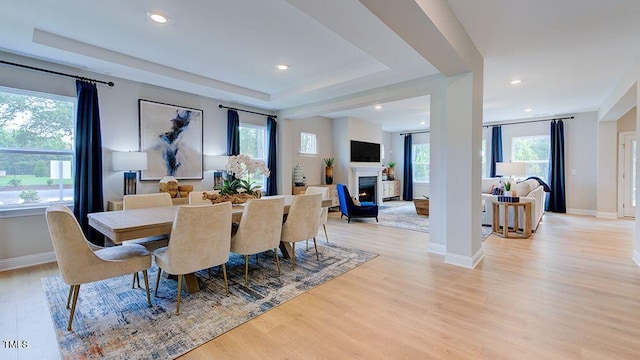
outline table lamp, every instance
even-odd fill
[[[504,180],[508,181],[513,184],[515,184],[514,178],[524,176],[526,175],[526,166],[525,162],[496,162],[496,172],[497,176],[502,176],[508,179],[501,180],[504,184]]]
[[[132,152],[113,152],[112,159],[113,170],[118,171],[125,170],[124,175],[124,195],[136,194],[137,174],[136,172],[142,170],[147,170],[147,152]]]

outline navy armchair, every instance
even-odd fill
[[[358,218],[375,217],[377,223],[378,221],[378,205],[359,206],[355,205],[351,197],[347,188],[344,184],[337,184],[337,190],[339,199],[341,214],[341,218],[345,215],[348,219],[348,223],[350,223],[351,218]]]

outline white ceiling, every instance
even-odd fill
[[[435,74],[437,70],[356,0],[247,0],[225,1],[114,0],[110,1],[61,0],[4,0],[0,17],[0,49],[100,73],[106,81],[115,76],[241,104],[273,110],[280,110],[329,101],[334,98],[390,86]],[[449,0],[451,6],[485,58],[485,122],[523,118],[529,116],[549,116],[597,109],[622,74],[640,54],[640,0],[539,0],[534,2],[522,0]],[[423,129],[419,121],[428,120],[429,97],[414,97],[404,100],[378,100],[384,108],[374,111],[372,105],[362,108],[336,111],[326,110],[318,114],[331,117],[352,116],[382,124],[384,130],[393,131]],[[154,9],[169,15],[169,24],[161,25],[151,22],[145,14]],[[274,67],[281,62],[290,65],[291,69],[283,73]],[[507,83],[514,78],[522,79],[521,85],[511,86]],[[524,107],[533,107],[533,112],[524,114]]]

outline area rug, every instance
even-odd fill
[[[145,291],[139,288],[131,289],[131,275],[83,285],[79,294],[72,332],[66,330],[69,312],[65,307],[69,288],[58,275],[43,278],[42,283],[50,310],[62,358],[69,359],[83,358],[154,359],[175,358],[273,308],[376,257],[376,254],[319,242],[320,261],[316,260],[314,250],[305,251],[304,246],[299,246],[295,270],[291,270],[291,260],[281,261],[282,274],[278,276],[273,252],[261,253],[256,266],[256,256],[251,256],[249,274],[249,287],[244,287],[244,257],[232,254],[227,266],[231,296],[226,298],[221,270],[200,271],[197,276],[201,291],[194,294],[182,292],[181,315],[175,315],[177,281],[161,278],[157,299],[151,292],[153,308],[148,307]],[[155,264],[149,271],[151,287],[154,288],[157,271]]]
[[[399,228],[428,233],[429,231],[429,216],[417,215],[413,202],[407,202],[407,204],[390,206],[379,207],[378,225]],[[491,234],[491,226],[482,226],[482,238],[484,239]],[[359,221],[376,224],[374,219],[369,218],[365,219],[352,219],[352,221]]]

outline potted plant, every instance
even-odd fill
[[[388,163],[387,176],[387,180],[394,180],[394,168],[397,162],[391,161]]]
[[[510,181],[506,181],[504,189],[505,189],[504,195],[507,196],[512,196],[511,187],[511,183]]]
[[[334,158],[324,158],[325,170],[325,183],[329,185],[333,183],[333,168]]]

